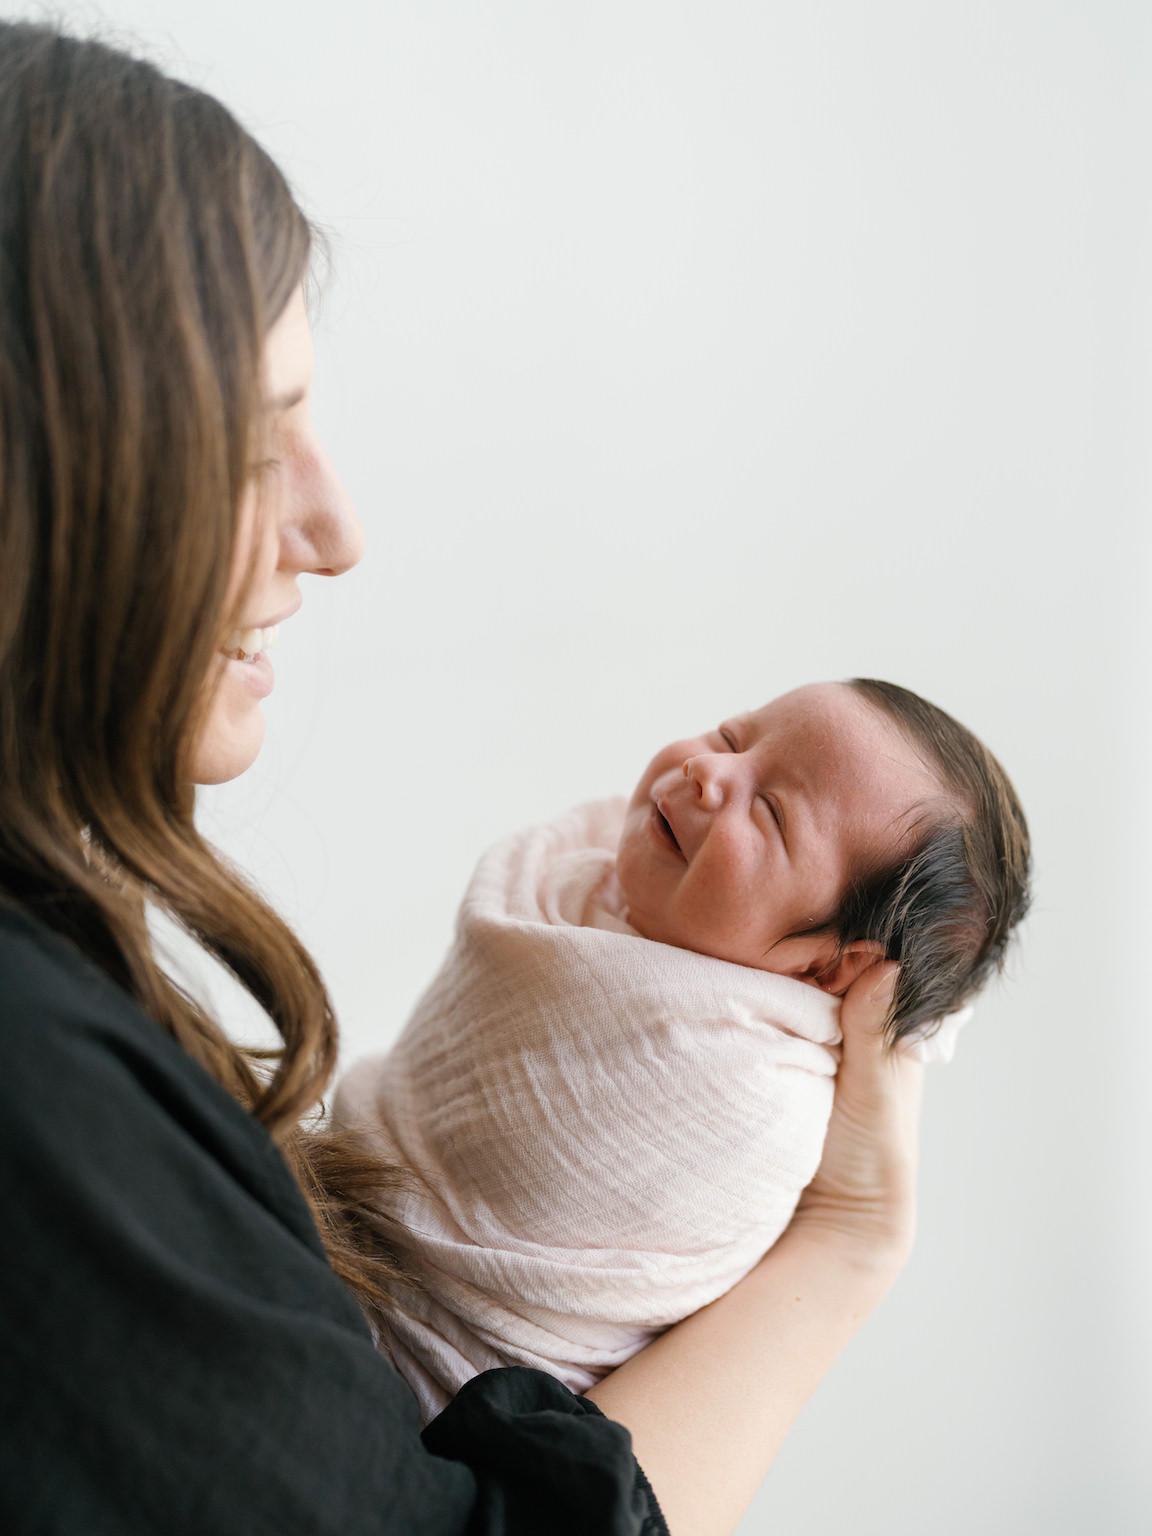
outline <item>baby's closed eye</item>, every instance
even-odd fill
[[[782,836],[785,832],[785,822],[783,812],[779,802],[771,795],[761,793],[757,798],[766,807]]]

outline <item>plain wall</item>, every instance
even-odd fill
[[[312,946],[333,989],[350,1057],[391,1039],[446,948],[455,906],[476,856],[497,834],[591,796],[630,788],[655,747],[807,680],[863,674],[899,680],[955,712],[997,751],[1024,797],[1036,847],[1036,905],[1007,982],[984,1001],[952,1067],[932,1072],[925,1120],[921,1239],[906,1273],[802,1416],[741,1530],[797,1536],[1142,1533],[1151,1528],[1148,1119],[1147,900],[1150,161],[1148,8],[1118,0],[797,0],[791,4],[615,0],[327,3],[118,0],[57,13],[107,24],[229,103],[279,159],[312,213],[332,231],[334,266],[317,329],[316,416],[369,530],[369,558],[340,584],[305,581],[305,607],[282,632],[265,755],[244,781],[203,795],[204,825],[259,880]]]

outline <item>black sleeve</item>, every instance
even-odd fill
[[[4,907],[0,916],[0,1529],[59,1536],[378,1536],[382,1533],[487,1536],[666,1536],[666,1527],[631,1452],[627,1432],[542,1372],[491,1371],[471,1382],[421,1437],[415,1403],[405,1384],[376,1349],[357,1305],[329,1268],[305,1204],[268,1135],[109,980],[37,923]]]

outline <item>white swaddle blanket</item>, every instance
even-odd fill
[[[453,948],[392,1051],[352,1066],[337,1088],[335,1116],[368,1132],[379,1150],[410,1172],[408,1187],[381,1200],[405,1234],[406,1257],[423,1288],[405,1292],[383,1325],[384,1342],[431,1418],[473,1374],[494,1366],[521,1364],[545,1369],[579,1392],[642,1347],[654,1334],[725,1292],[750,1269],[784,1229],[821,1156],[839,1052],[838,1000],[799,982],[644,939],[624,921],[613,866],[626,802],[598,802],[501,841],[482,858],[462,904]],[[946,1059],[956,1030],[951,1026],[920,1052]]]

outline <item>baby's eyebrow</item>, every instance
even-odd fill
[[[721,721],[718,729],[723,730],[727,729],[731,731],[735,728],[742,728],[746,731],[751,726],[751,712],[746,712],[736,716],[728,717]]]

